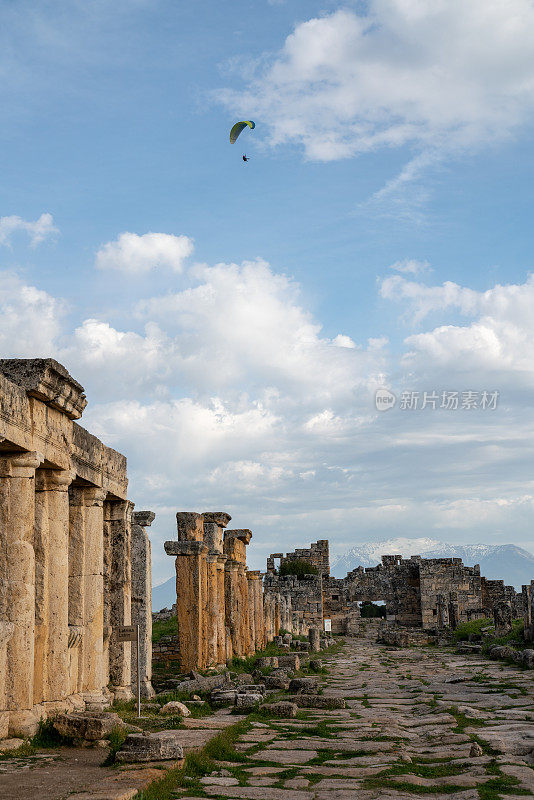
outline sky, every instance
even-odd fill
[[[281,0],[223,3],[206,0],[93,0],[38,3],[0,0],[0,349],[4,357],[55,357],[85,386],[89,403],[81,423],[128,458],[129,493],[137,508],[157,512],[151,529],[154,583],[164,581],[174,569],[161,544],[174,536],[177,510],[227,510],[232,526],[253,530],[248,559],[251,568],[263,568],[266,555],[328,537],[334,555],[366,540],[425,536],[455,543],[513,543],[533,550],[534,309],[533,244],[534,1],[530,0],[371,0],[364,2]],[[240,118],[256,122],[231,146],[229,127]],[[395,405],[377,407],[376,391]]]

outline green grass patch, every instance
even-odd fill
[[[173,616],[167,620],[157,621],[153,623],[152,630],[152,643],[158,643],[163,636],[178,636],[178,621],[176,616]]]

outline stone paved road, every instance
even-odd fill
[[[297,719],[256,722],[241,738],[236,747],[249,758],[235,777],[206,777],[201,781],[208,796],[257,800],[359,800],[412,798],[462,800],[494,800],[500,796],[512,799],[534,793],[534,701],[533,674],[476,656],[461,656],[431,648],[398,650],[382,648],[370,639],[350,639],[342,651],[327,664],[331,672],[324,679],[324,695],[346,698],[346,710],[302,710]]]

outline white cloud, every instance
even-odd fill
[[[156,575],[165,569],[160,543],[173,534],[171,508],[223,508],[236,517],[235,524],[255,530],[253,564],[260,566],[264,553],[327,536],[334,542],[388,537],[391,531],[417,536],[448,528],[464,541],[512,528],[519,544],[528,540],[533,492],[530,465],[533,457],[534,423],[533,277],[522,284],[493,287],[484,293],[451,282],[431,287],[414,278],[421,263],[400,262],[380,286],[383,299],[391,304],[391,312],[419,319],[419,328],[407,338],[404,353],[390,355],[387,339],[379,335],[363,343],[344,332],[327,335],[294,281],[261,261],[197,266],[182,277],[185,288],[139,302],[126,329],[94,315],[70,327],[61,302],[10,273],[0,274],[0,344],[4,353],[15,356],[55,355],[86,386],[89,402],[82,424],[128,457],[131,496],[138,506],[152,508],[160,514],[152,531]],[[502,391],[496,412],[403,412],[397,407],[384,416],[374,409],[374,389],[388,385],[392,390],[495,389]]]
[[[61,318],[65,309],[64,304],[44,291],[25,283],[14,273],[3,271],[0,275],[0,349],[3,357],[46,357],[56,352],[56,342],[61,330]]]
[[[298,24],[266,68],[252,76],[244,91],[224,90],[217,97],[238,114],[245,112],[268,126],[272,145],[293,141],[302,145],[308,158],[325,161],[342,158],[378,148],[411,145],[435,152],[469,146],[509,136],[531,118],[534,105],[534,7],[530,0],[435,0],[431,3],[415,0],[369,0],[366,16],[345,8]],[[402,173],[396,182],[412,179]]]
[[[13,234],[20,232],[26,233],[29,237],[31,246],[35,247],[47,238],[59,232],[58,229],[54,226],[53,217],[50,213],[44,213],[34,222],[25,220],[19,216],[15,215],[0,217],[0,244],[10,246]]]
[[[150,232],[141,236],[131,232],[122,232],[116,240],[105,244],[99,249],[96,255],[96,268],[103,270],[117,270],[132,274],[142,274],[156,268],[168,268],[175,272],[182,272],[185,260],[193,251],[193,240],[186,236],[178,236],[162,233],[154,233]]]
[[[521,385],[534,386],[534,275],[529,276],[524,284],[496,285],[487,291],[479,292],[448,281],[440,286],[427,286],[398,276],[387,277],[381,284],[382,297],[407,303],[407,315],[418,324],[430,313],[444,314],[451,311],[473,319],[468,325],[447,324],[407,337],[406,342],[409,349],[404,358],[405,366],[421,375],[431,370],[446,370],[451,377],[456,374],[471,374],[474,380],[484,375],[493,382],[498,381],[508,386],[511,380],[517,389]]]
[[[430,267],[430,263],[427,261],[419,261],[415,259],[405,259],[396,262],[389,266],[391,269],[404,274],[409,274],[416,275],[428,271]]]

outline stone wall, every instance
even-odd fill
[[[0,563],[0,737],[34,734],[40,718],[56,711],[107,705],[113,697],[132,697],[132,644],[118,641],[113,629],[132,622],[132,590],[148,642],[150,617],[143,609],[150,609],[150,550],[142,525],[132,526],[132,505],[127,498],[126,457],[107,447],[77,424],[87,403],[83,389],[61,365],[51,359],[0,359],[0,547],[3,557]],[[145,691],[150,692],[150,656],[148,644],[142,654]],[[137,559],[132,537],[144,540],[145,559]],[[138,560],[145,578],[137,576]]]
[[[288,561],[302,560],[307,562],[318,570],[318,574],[324,577],[328,577],[330,573],[329,556],[329,544],[328,540],[320,540],[311,544],[309,548],[298,549],[285,555],[282,553],[275,553],[270,555],[267,560],[267,573],[274,573],[276,569],[276,565],[275,560],[279,559],[280,565]]]
[[[308,626],[323,627],[324,619],[330,619],[333,633],[357,633],[360,615],[359,603],[366,601],[385,603],[387,620],[401,626],[429,629],[455,628],[459,624],[473,619],[492,616],[495,604],[505,602],[510,605],[513,618],[524,617],[526,628],[532,632],[532,588],[525,586],[520,594],[502,581],[488,580],[480,576],[480,566],[466,567],[459,558],[423,559],[420,555],[405,559],[398,555],[383,555],[377,567],[353,569],[344,579],[329,578],[328,542],[321,541],[311,545],[310,549],[297,550],[285,556],[281,553],[273,554],[267,559],[267,573],[264,581],[266,597],[283,598],[286,606],[291,605],[294,624],[285,626],[294,636]],[[299,580],[294,576],[278,576],[275,571],[275,558],[282,563],[297,557],[312,561],[316,553],[315,565],[320,564],[320,574]]]

